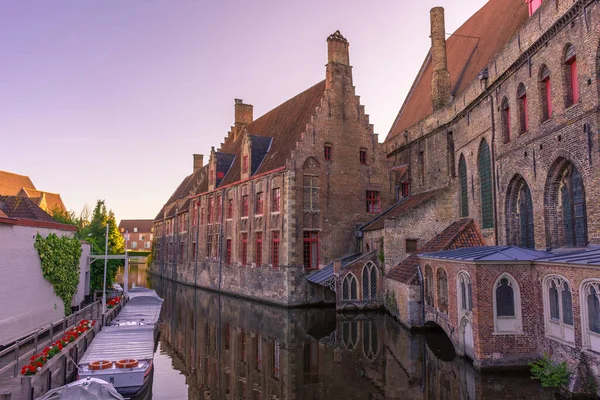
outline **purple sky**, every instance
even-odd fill
[[[271,1],[127,0],[64,0],[42,1],[17,0],[0,2],[0,126],[2,152],[0,169],[30,176],[37,189],[60,193],[67,207],[79,213],[85,203],[93,207],[97,199],[105,199],[118,218],[153,218],[178,184],[192,169],[192,153],[205,154],[205,162],[211,146],[218,146],[232,124],[234,97],[254,105],[254,118],[325,78],[326,37],[338,29],[349,41],[355,88],[383,141],[430,46],[429,35],[429,9],[440,4],[446,8],[446,30],[451,33],[484,4],[486,0],[420,0],[339,1],[335,0]]]

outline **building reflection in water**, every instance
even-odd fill
[[[128,283],[129,289],[136,287],[147,287],[149,284],[148,278],[149,274],[147,272],[148,265],[144,263],[137,263],[131,262],[129,265],[129,272]],[[124,281],[124,266],[120,266],[117,271],[115,281],[122,285]]]
[[[190,399],[451,399],[552,399],[552,393],[543,389],[524,372],[521,376],[480,374],[467,362],[458,358],[445,362],[435,356],[441,350],[429,348],[444,341],[429,337],[419,334],[411,334],[386,314],[337,315],[333,309],[283,309],[214,293],[152,277],[152,286],[164,299],[161,338],[162,348],[168,350],[175,368],[185,375]]]

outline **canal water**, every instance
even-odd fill
[[[152,391],[146,398],[159,399],[238,399],[258,400],[265,399],[450,399],[555,399],[554,394],[529,378],[528,373],[512,374],[479,374],[468,361],[456,357],[444,333],[411,333],[386,314],[380,313],[341,315],[330,309],[283,309],[215,293],[146,275],[145,268],[136,268],[134,281],[140,286],[144,283],[154,288],[164,300],[162,316],[160,341],[155,356],[155,368]]]

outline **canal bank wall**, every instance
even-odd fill
[[[154,261],[149,268],[150,273],[176,282],[223,293],[283,307],[298,307],[312,305],[335,305],[335,293],[322,286],[311,284],[306,279],[306,273],[303,267],[283,266],[277,269],[267,268],[249,268],[227,267],[224,263],[214,262],[191,262],[184,264],[167,263]]]

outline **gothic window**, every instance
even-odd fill
[[[459,291],[459,300],[460,310],[463,312],[472,311],[472,288],[471,281],[469,275],[465,271],[461,271],[458,275]]]
[[[486,140],[484,139],[480,142],[478,158],[478,168],[480,184],[481,204],[481,225],[483,229],[493,228],[494,226],[492,182],[492,174],[490,150]]]
[[[455,147],[454,143],[453,132],[448,132],[446,136],[447,138],[447,159],[448,169],[450,176],[455,177],[456,177],[455,154]]]
[[[586,281],[582,284],[580,292],[581,302],[582,333],[582,343],[584,348],[592,350],[600,353],[600,280],[595,279]]]
[[[469,213],[468,200],[468,190],[467,173],[467,169],[465,159],[462,153],[459,160],[459,169],[460,191],[460,217],[468,217]]]
[[[356,277],[352,273],[348,273],[344,278],[342,284],[342,300],[350,301],[351,300],[358,300],[358,291],[357,289],[358,285]]]
[[[493,298],[494,306],[494,327],[496,333],[517,333],[521,331],[521,311],[520,290],[516,280],[507,274],[503,274],[496,282],[494,286]]]
[[[431,268],[428,264],[425,268],[425,301],[427,305],[432,306],[433,306],[434,302],[433,300],[434,298],[433,274]]]
[[[583,180],[580,173],[573,165],[564,171],[559,188],[560,192],[560,201],[562,208],[562,219],[564,236],[564,245],[568,247],[585,247],[587,244],[587,224],[586,217],[585,196],[583,186]]]
[[[543,65],[540,70],[540,93],[542,113],[542,122],[552,117],[552,98],[551,89],[550,72],[546,65]]]
[[[519,133],[526,133],[529,129],[529,118],[528,101],[525,84],[520,83],[517,90],[517,95],[519,107]]]
[[[378,337],[377,330],[377,326],[375,321],[362,321],[362,328],[363,333],[362,337],[363,353],[365,357],[369,360],[374,360],[378,353],[379,349]]]
[[[501,117],[502,123],[503,143],[509,143],[511,139],[510,124],[510,108],[508,100],[506,97],[504,97],[501,104]]]
[[[377,299],[377,269],[374,264],[369,262],[363,267],[362,276],[362,280],[363,300]]]
[[[533,204],[529,188],[526,182],[520,175],[516,175],[511,181],[507,194],[507,244],[530,248],[535,248],[534,235]]]
[[[303,179],[304,201],[304,210],[309,211],[319,211],[319,165],[315,159],[311,157],[304,162],[304,175]]]
[[[568,44],[565,50],[564,64],[565,88],[565,105],[568,107],[579,102],[578,74],[577,73],[577,63],[574,45]]]
[[[448,314],[448,288],[447,275],[444,269],[440,268],[437,272],[437,295],[438,311]]]
[[[548,276],[543,280],[544,314],[546,334],[551,337],[570,342],[574,341],[572,299],[571,289],[565,278],[558,276]]]

